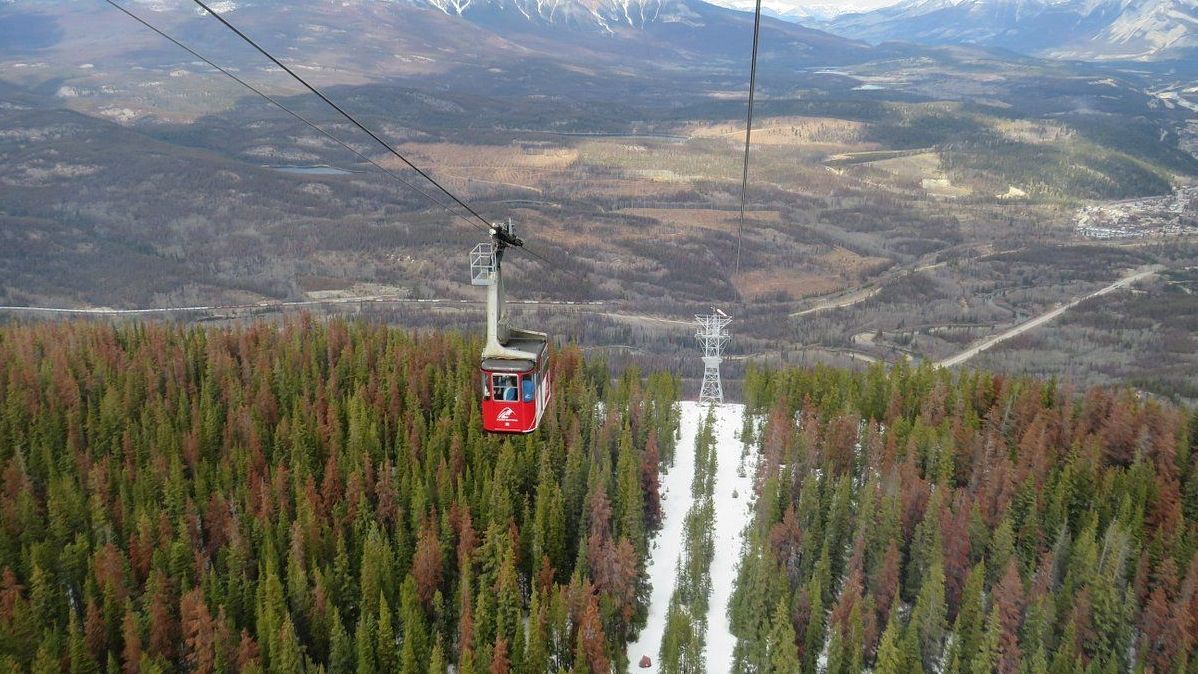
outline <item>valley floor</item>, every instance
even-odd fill
[[[976,344],[953,356],[937,362],[938,367],[953,367],[973,358],[983,351],[1051,321],[1085,301],[1113,292],[1159,272],[1164,268],[1160,265],[1146,265],[1146,266],[1132,270],[1114,282],[1082,297],[1077,297],[1037,316]]]

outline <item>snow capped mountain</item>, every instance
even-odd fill
[[[762,0],[762,14],[796,23],[816,23],[829,21],[843,14],[862,11],[861,9],[850,5],[830,3],[822,4],[796,4],[790,0]],[[719,0],[715,4],[747,12],[755,10],[755,0]]]
[[[376,9],[387,6],[434,10],[449,17],[464,19],[475,25],[502,35],[540,31],[544,35],[561,35],[559,27],[599,35],[620,35],[639,39],[666,36],[672,40],[695,41],[704,46],[720,48],[728,37],[744,38],[746,20],[751,25],[753,0],[722,0],[719,5],[700,0],[206,0],[217,12],[224,13],[254,9],[267,10],[282,6],[300,11],[336,8]],[[797,25],[796,17],[829,19],[835,14],[834,5],[813,6],[808,9],[795,9],[785,0],[766,0],[766,4],[775,9],[765,13],[786,21],[769,20],[762,25],[762,31],[777,33],[784,47],[793,47],[800,43],[808,43],[809,51],[819,47],[840,51],[862,49],[865,45]],[[145,8],[157,11],[177,8],[179,0],[128,0]],[[82,0],[0,0],[0,2],[39,3],[77,2]]]
[[[432,6],[448,14],[470,18],[508,15],[530,21],[579,26],[595,26],[606,31],[613,31],[618,26],[641,27],[654,22],[686,22],[698,20],[698,15],[682,0],[412,0],[413,4]]]
[[[1198,0],[1156,0],[1155,2],[1137,3],[1126,10],[1100,34],[1099,38],[1119,47],[1124,54],[1133,56],[1150,55],[1164,52],[1198,48]]]
[[[1039,55],[1086,59],[1144,59],[1181,58],[1190,50],[1198,48],[1198,0],[905,0],[896,5],[874,11],[840,16],[825,24],[833,32],[873,42],[894,40],[933,44],[975,44]]]
[[[445,67],[441,62],[522,63],[572,62],[583,68],[624,63],[632,73],[645,66],[723,68],[730,63],[742,68],[753,36],[753,14],[698,0],[204,0],[220,13],[235,16],[237,24],[298,52],[302,45],[318,43],[335,53],[347,71],[389,72],[388,67],[421,71]],[[0,0],[0,54],[59,48],[70,51],[75,62],[92,61],[93,40],[84,29],[93,13],[100,20],[128,21],[106,5],[92,0]],[[870,57],[872,50],[867,44],[767,16],[761,22],[761,65],[790,68],[858,63]],[[190,0],[126,0],[140,12],[165,13],[188,30],[202,31],[210,27]],[[398,56],[404,54],[437,55],[417,62]]]
[[[698,0],[397,0],[415,7],[431,8],[454,18],[460,18],[495,34],[533,40],[537,43],[565,41],[573,47],[611,49],[609,37],[621,38],[624,45],[620,50],[630,54],[632,49],[647,54],[654,50],[667,49],[686,58],[742,57],[752,35],[752,14]],[[791,22],[767,17],[762,23],[762,58],[785,57],[793,64],[857,58],[868,46]],[[350,0],[318,0],[342,3]],[[360,2],[379,2],[385,0],[356,0]]]
[[[552,24],[595,25],[607,31],[618,25],[638,27],[657,21],[684,21],[695,14],[687,9],[685,0],[397,0],[399,2],[419,8],[431,8],[455,17],[480,18],[486,15],[497,16],[510,15],[524,20]],[[276,0],[206,0],[208,5],[221,14],[230,13],[247,6],[268,6]],[[344,7],[373,4],[394,4],[396,0],[315,0],[307,3],[311,5],[325,4]],[[156,11],[166,11],[177,8],[178,3],[173,0],[129,0],[134,4]],[[0,0],[0,4],[16,0]]]

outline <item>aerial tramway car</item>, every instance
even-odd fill
[[[503,255],[506,248],[523,246],[523,241],[514,235],[510,222],[491,226],[491,242],[478,244],[471,252],[470,260],[472,284],[487,287],[487,337],[481,356],[480,372],[482,391],[481,411],[484,431],[496,433],[530,433],[538,428],[552,392],[547,334],[510,327],[506,310],[502,266]]]

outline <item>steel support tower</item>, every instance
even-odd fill
[[[723,395],[720,370],[723,348],[729,343],[730,337],[724,328],[733,320],[720,310],[713,308],[713,313],[706,315],[695,315],[697,326],[696,337],[703,349],[704,376],[702,382],[699,397],[699,403],[723,403]]]

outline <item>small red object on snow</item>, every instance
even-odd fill
[[[639,668],[646,669],[652,667],[652,661],[648,655],[643,655],[639,662]]]

